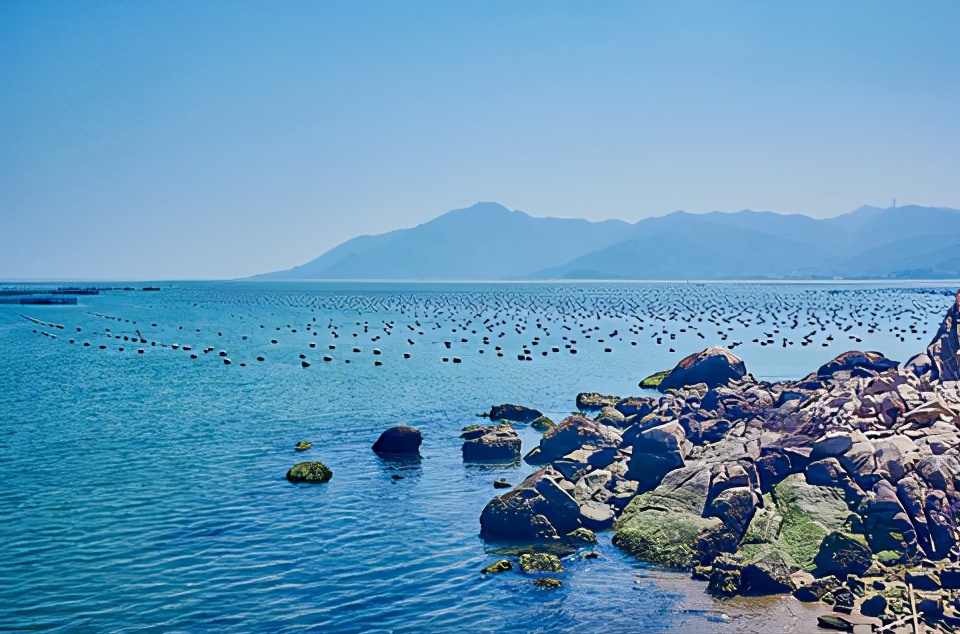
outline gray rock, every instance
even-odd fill
[[[746,369],[743,361],[724,347],[714,347],[689,356],[682,360],[678,364],[660,383],[657,388],[661,392],[665,392],[669,389],[675,389],[700,383],[704,383],[709,387],[717,387],[742,378],[746,375]]]

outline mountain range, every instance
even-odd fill
[[[798,279],[840,278],[853,279],[960,279],[960,210],[906,205],[887,209],[866,206],[833,218],[815,219],[804,215],[749,211],[697,214],[680,211],[631,223],[618,220],[595,222],[579,219],[543,218],[508,209],[496,203],[482,202],[465,209],[452,210],[424,224],[377,235],[354,237],[301,266],[253,277],[262,280],[331,279],[475,280],[624,279],[647,280]]]

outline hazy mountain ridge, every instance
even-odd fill
[[[407,279],[436,280],[579,279],[746,279],[859,278],[960,278],[960,210],[911,206],[884,209],[866,206],[834,218],[816,219],[804,215],[749,211],[694,214],[680,211],[631,224],[620,220],[593,222],[580,219],[539,218],[492,203],[480,203],[465,209],[454,210],[415,227],[350,239],[315,259],[292,269],[257,276],[253,279]]]

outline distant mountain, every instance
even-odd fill
[[[306,264],[288,270],[262,275],[254,279],[402,279],[427,280],[584,279],[791,279],[814,278],[960,278],[960,210],[912,206],[884,209],[866,206],[834,218],[814,219],[807,216],[757,212],[691,214],[681,211],[631,224],[618,220],[594,222],[578,219],[538,218],[491,203],[479,203],[469,208],[451,211],[417,227],[351,239]]]
[[[257,277],[275,279],[479,279],[494,280],[520,277],[540,269],[559,265],[592,250],[605,247],[619,241],[631,225],[619,220],[592,222],[580,219],[535,218],[519,211],[511,211],[496,203],[479,203],[469,208],[451,211],[419,226],[375,236],[363,236],[350,240],[307,263],[296,268]]]

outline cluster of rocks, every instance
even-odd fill
[[[875,352],[846,352],[799,381],[763,382],[749,376],[742,361],[725,348],[712,348],[686,358],[659,380],[660,397],[609,398],[598,394],[580,394],[577,407],[598,412],[594,417],[575,415],[548,429],[525,460],[541,467],[517,486],[490,501],[480,515],[481,536],[488,541],[534,544],[554,544],[578,529],[615,529],[614,544],[645,562],[692,571],[717,595],[791,593],[801,600],[827,602],[835,608],[822,625],[850,630],[918,618],[947,631],[960,627],[960,550],[958,528],[960,499],[960,293],[927,351],[900,365]],[[490,440],[506,438],[497,429]]]

